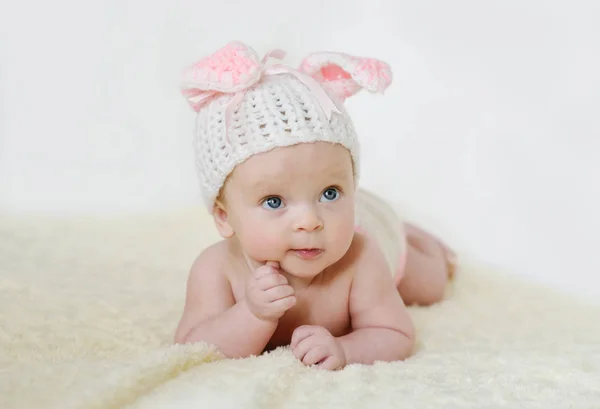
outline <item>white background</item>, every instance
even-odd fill
[[[181,68],[232,40],[245,40],[261,54],[276,46],[288,50],[288,63],[295,65],[310,51],[327,49],[383,59],[393,65],[395,81],[385,96],[362,93],[347,102],[363,141],[363,183],[406,206],[419,221],[443,236],[461,251],[567,290],[598,299],[600,294],[600,123],[600,3],[596,1],[403,1],[260,1],[56,0],[50,1],[0,0],[0,205],[4,210],[79,212],[149,211],[199,203],[191,147],[193,115],[177,91]]]

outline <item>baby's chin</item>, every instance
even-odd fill
[[[281,268],[287,273],[300,278],[311,278],[315,277],[334,264],[341,258],[337,257],[325,251],[317,257],[304,257],[288,253],[280,263]]]

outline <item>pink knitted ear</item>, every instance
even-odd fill
[[[184,70],[181,85],[181,92],[196,112],[215,95],[224,92],[235,92],[249,87],[260,79],[263,67],[256,52],[246,44],[239,42],[231,42],[214,53],[200,60]]]
[[[384,62],[375,59],[356,57],[341,53],[325,52],[318,52],[309,55],[301,63],[300,70],[312,76],[322,84],[324,88],[331,92],[340,99],[343,100],[357,93],[363,88],[371,92],[382,92],[392,83],[392,74],[390,66]]]

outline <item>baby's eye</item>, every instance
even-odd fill
[[[340,193],[338,189],[333,187],[330,187],[324,191],[321,197],[320,201],[325,202],[332,202],[338,199],[340,195]]]
[[[270,197],[269,197],[263,201],[262,206],[264,208],[268,210],[273,210],[281,208],[283,205],[281,198],[274,196]]]

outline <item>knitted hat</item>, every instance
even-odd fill
[[[358,173],[359,161],[358,140],[352,121],[343,106],[343,101],[363,88],[373,92],[382,92],[391,84],[392,76],[389,66],[381,61],[350,56],[345,54],[325,52],[314,53],[305,58],[297,70],[281,64],[265,65],[269,58],[283,59],[284,53],[278,49],[273,51],[260,60],[257,53],[247,45],[239,42],[233,42],[189,67],[183,72],[182,93],[197,114],[195,137],[196,164],[204,201],[210,212],[227,177],[236,166],[252,156],[275,148],[310,142],[323,141],[341,144],[349,150],[354,164],[355,178]]]

